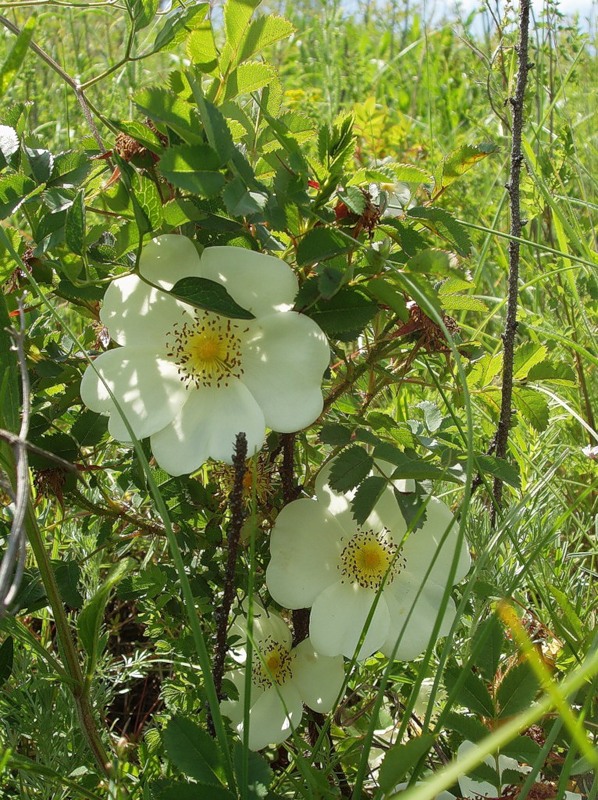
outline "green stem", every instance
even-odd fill
[[[55,622],[59,645],[68,674],[73,682],[69,687],[73,695],[82,731],[99,767],[104,774],[109,777],[111,773],[110,759],[99,734],[88,695],[84,692],[84,680],[75,645],[71,633],[68,620],[55,577],[37,522],[30,504],[27,509],[26,524],[27,536],[35,557]]]

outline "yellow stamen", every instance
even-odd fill
[[[405,559],[400,556],[400,551],[387,530],[376,533],[372,530],[359,531],[351,537],[345,546],[341,554],[339,569],[344,580],[358,584],[364,588],[378,589],[384,581],[388,584],[398,575],[405,565]]]

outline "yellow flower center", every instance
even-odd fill
[[[405,560],[400,554],[400,550],[394,542],[387,528],[377,533],[372,530],[359,531],[351,537],[345,546],[341,554],[339,567],[343,580],[352,583],[358,583],[361,587],[378,590],[384,582],[388,585],[401,571],[405,565]]]
[[[196,387],[219,387],[228,386],[232,378],[239,378],[243,373],[241,354],[241,336],[244,331],[233,321],[210,313],[206,313],[191,322],[186,322],[181,326],[175,325],[169,335],[169,346],[168,355],[176,362],[181,380]]]
[[[275,641],[268,637],[260,646],[260,652],[255,654],[252,670],[252,678],[254,684],[264,689],[268,689],[275,685],[282,686],[294,676],[292,668],[293,658],[289,649],[283,644]]]

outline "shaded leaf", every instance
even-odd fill
[[[0,647],[0,686],[2,686],[9,678],[12,672],[14,656],[14,645],[13,638],[9,636],[5,640]]]
[[[166,752],[170,760],[182,773],[210,786],[221,786],[221,781],[218,775],[221,770],[223,758],[216,741],[195,722],[179,715],[170,719],[162,735]]]
[[[477,163],[485,158],[498,152],[499,148],[494,143],[483,143],[478,145],[464,145],[451,152],[444,160],[441,169],[440,178],[438,181],[438,188],[444,188],[450,185],[462,175],[470,169]]]
[[[352,430],[338,423],[325,423],[322,427],[319,433],[319,437],[321,442],[335,446],[348,444],[351,440],[352,434]]]
[[[82,255],[85,251],[85,236],[86,218],[84,190],[80,190],[75,197],[72,204],[68,209],[66,214],[65,231],[65,241],[70,250],[78,255]]]
[[[493,681],[502,658],[505,639],[504,628],[496,615],[492,614],[478,626],[472,643],[472,647],[476,664],[486,681]]]
[[[401,781],[408,776],[420,760],[426,755],[433,745],[435,740],[432,734],[424,734],[405,743],[398,743],[392,746],[386,753],[380,768],[379,778],[381,789],[385,792],[389,792]]]
[[[203,197],[211,197],[219,193],[225,184],[225,178],[218,170],[222,165],[222,159],[209,145],[203,144],[185,145],[169,148],[164,154],[160,161],[160,170],[166,179],[175,186]]]
[[[138,31],[148,26],[153,19],[157,11],[159,0],[125,0],[133,22],[134,29]]]
[[[517,465],[496,457],[484,454],[480,454],[475,456],[476,469],[481,473],[489,474],[516,488],[520,488],[521,481]]]
[[[205,278],[197,277],[185,277],[176,282],[171,290],[171,294],[195,307],[214,312],[225,317],[243,319],[254,319],[254,315],[236,303],[222,284]]]
[[[355,495],[351,503],[352,513],[358,525],[362,525],[366,520],[372,511],[374,507],[386,489],[388,482],[384,477],[375,475],[368,475],[359,486]]]
[[[272,782],[273,778],[273,773],[268,763],[263,756],[258,753],[249,751],[248,755],[247,785],[249,798],[257,800],[260,798],[265,798],[268,793],[268,788]],[[246,754],[241,742],[235,742],[233,749],[233,758],[235,773],[240,779],[243,774],[243,760]]]
[[[373,464],[373,459],[364,448],[358,445],[354,445],[341,453],[335,460],[331,469],[329,481],[332,488],[339,492],[348,492],[360,484],[368,475],[372,468]]]
[[[456,697],[456,702],[472,712],[487,717],[493,718],[495,714],[494,701],[480,676],[475,674],[469,669],[463,669],[456,667],[449,667],[445,673],[445,681],[447,688],[451,693],[458,686]]]
[[[527,662],[522,662],[511,668],[501,682],[497,692],[497,704],[500,712],[499,716],[502,720],[528,708],[535,698],[539,690],[538,680]]]
[[[302,237],[297,248],[297,264],[301,267],[331,258],[353,250],[359,244],[337,230],[326,228],[314,228]]]
[[[173,93],[168,89],[161,87],[148,87],[136,93],[133,98],[133,102],[144,112],[154,120],[166,124],[187,142],[201,144],[202,140],[200,129],[193,111],[193,106]]]
[[[456,731],[466,740],[474,742],[480,741],[491,733],[486,726],[475,716],[450,712],[445,718],[444,725],[447,729]]]
[[[378,310],[377,305],[359,291],[351,287],[344,287],[329,300],[320,300],[314,307],[309,310],[309,315],[327,335],[334,335],[349,332],[358,334],[375,315]]]

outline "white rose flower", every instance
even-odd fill
[[[106,291],[100,318],[119,347],[102,353],[86,371],[81,382],[81,399],[91,410],[110,415],[109,431],[116,440],[130,442],[130,435],[106,387],[107,383],[137,438],[151,437],[151,449],[160,467],[174,476],[197,470],[210,457],[231,463],[236,434],[245,432],[250,456],[263,445],[266,426],[280,432],[292,432],[308,426],[320,415],[323,403],[320,383],[330,355],[326,337],[312,320],[291,310],[298,286],[295,274],[283,260],[246,249],[226,246],[205,248],[200,258],[190,238],[170,234],[154,238],[141,252],[139,274],[114,279]],[[183,277],[202,277],[222,284],[237,303],[256,317],[250,320],[231,319],[197,309],[160,290],[169,290]]]
[[[291,630],[278,614],[266,611],[261,605],[254,603],[253,641],[254,648],[251,666],[251,683],[248,743],[251,750],[282,743],[300,723],[303,715],[303,704],[320,713],[328,713],[332,708],[341,690],[344,679],[343,657],[331,658],[317,654],[308,638],[293,648]],[[225,677],[232,681],[239,693],[238,701],[225,700],[221,704],[221,712],[229,718],[239,734],[243,735],[243,718],[245,691],[245,667],[228,672]],[[245,658],[244,642],[247,636],[245,627],[236,622],[231,630],[241,636],[241,642],[235,645],[235,659]]]
[[[455,584],[466,575],[470,566],[470,558],[465,541],[459,539],[458,528],[449,509],[440,500],[429,497],[426,506],[427,519],[421,528],[409,533],[392,488],[388,485],[364,525],[358,526],[351,514],[351,494],[338,494],[328,483],[329,467],[320,472],[316,484],[316,500],[300,499],[287,505],[278,516],[271,535],[271,559],[265,576],[268,589],[275,601],[290,609],[310,608],[310,637],[317,651],[328,656],[343,654],[350,658],[354,656],[368,618],[372,614],[356,658],[362,659],[379,650],[400,660],[414,659],[426,648],[440,609],[452,563],[456,556],[456,569],[452,579]],[[438,635],[447,634],[455,615],[455,604],[449,597]]]

